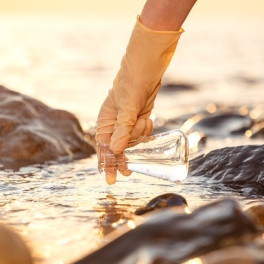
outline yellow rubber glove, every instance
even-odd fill
[[[100,110],[97,122],[98,126],[96,133],[96,140],[101,142],[110,143],[110,149],[115,154],[121,154],[127,146],[129,141],[142,135],[147,136],[152,130],[152,121],[148,119],[154,106],[154,101],[159,90],[162,77],[169,64],[174,53],[180,36],[183,30],[175,31],[154,31],[147,28],[141,24],[138,17],[135,25],[125,54],[122,60],[120,69],[114,81],[112,90],[110,89],[107,97]],[[114,183],[116,178],[116,170],[106,172],[106,179],[109,184]],[[124,175],[130,175],[129,171],[120,171]]]

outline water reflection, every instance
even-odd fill
[[[194,125],[200,121],[202,117],[200,116],[202,115],[196,115],[186,121],[185,122],[181,127],[180,129],[184,132],[187,133]]]
[[[131,207],[129,204],[123,205],[118,204],[116,199],[113,194],[109,193],[108,193],[105,198],[100,198],[98,204],[98,206],[95,206],[94,209],[97,213],[98,218],[97,216],[98,235],[101,239],[102,238],[120,226],[127,222],[128,225],[131,229],[135,225],[133,221],[132,222],[133,215],[129,209]]]
[[[250,113],[250,117],[253,119],[257,119],[259,115],[258,111],[255,109],[253,109]]]
[[[239,113],[244,116],[246,116],[248,114],[248,110],[247,107],[243,106],[244,107],[239,108]]]
[[[216,105],[212,103],[208,104],[206,108],[209,113],[213,113],[216,112]]]
[[[204,137],[203,133],[197,132],[198,131],[194,132],[188,135],[189,145],[189,147],[190,151],[195,152],[199,151],[198,150],[198,146],[202,138],[204,138]]]
[[[17,232],[22,235],[32,250],[35,263],[57,263],[61,262],[68,263],[77,259],[97,248],[101,243],[103,237],[124,224],[133,229],[141,217],[133,213],[156,196],[167,193],[179,193],[188,201],[189,210],[185,208],[186,214],[204,204],[229,196],[240,200],[242,204],[246,204],[257,199],[259,201],[259,197],[252,197],[246,198],[228,188],[210,183],[206,179],[198,177],[188,178],[180,185],[176,185],[169,182],[163,181],[139,174],[134,173],[129,177],[118,176],[116,184],[112,186],[107,185],[103,176],[97,172],[97,161],[95,155],[93,158],[65,164],[48,164],[41,166],[34,172],[33,167],[21,172],[2,171],[0,175],[0,187],[1,205],[0,210],[1,222],[8,225]]]
[[[184,210],[186,214],[191,214],[191,212],[188,206],[186,206]]]

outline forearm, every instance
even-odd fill
[[[152,30],[161,31],[178,31],[181,27],[193,6],[197,0],[147,0],[141,15],[140,20],[143,25]]]

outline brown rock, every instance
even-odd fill
[[[126,263],[151,263],[155,264],[182,263],[190,259],[197,258],[210,252],[229,247],[246,245],[251,243],[257,239],[261,238],[262,232],[256,225],[255,221],[250,213],[245,214],[234,200],[226,199],[206,205],[195,210],[190,214],[178,214],[173,210],[167,209],[163,209],[154,214],[141,224],[134,229],[124,232],[120,229],[115,233],[110,234],[106,241],[111,241],[80,260],[73,263],[76,264],[95,264],[113,263],[117,264]]]
[[[0,264],[32,264],[33,262],[29,251],[25,244],[19,236],[13,232],[2,225],[0,225]]]
[[[209,253],[205,255],[200,257],[201,262],[197,261],[197,263],[210,264],[254,264],[263,263],[262,261],[264,257],[263,246],[258,248],[254,243],[253,244],[246,246],[236,246],[225,248],[215,251]]]
[[[94,149],[84,139],[84,134],[78,121],[74,115],[66,111],[54,109],[49,107],[37,100],[27,96],[10,90],[0,85],[0,163],[4,165],[4,168],[12,168],[14,169],[31,164],[42,163],[51,160],[57,160],[62,157],[66,157],[71,159],[78,158],[83,158],[95,153]]]

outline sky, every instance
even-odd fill
[[[23,12],[30,13],[36,13],[40,12],[49,13],[81,13],[97,15],[114,14],[112,15],[125,14],[131,14],[140,13],[141,10],[146,0],[0,0],[0,13],[19,13]],[[192,13],[196,14],[209,13],[223,13],[246,14],[264,15],[264,0],[198,0]]]

